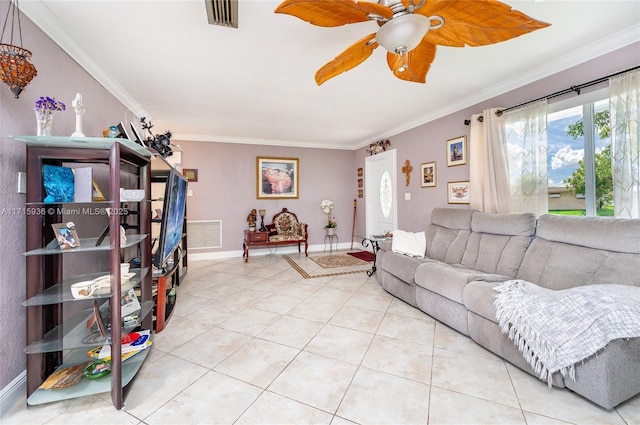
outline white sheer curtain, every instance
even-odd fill
[[[640,70],[636,70],[614,77],[610,78],[610,108],[611,130],[611,148],[613,179],[614,203],[614,216],[624,218],[640,218],[640,128],[638,124],[640,117]]]
[[[495,113],[499,108],[485,110],[482,115],[483,121],[478,121],[479,115],[472,115],[469,143],[470,171],[470,207],[476,210],[489,213],[510,213],[510,192],[509,187],[504,116],[497,117]]]
[[[547,101],[545,99],[530,104],[524,107],[508,113],[505,119],[508,157],[509,177],[511,193],[511,212],[531,212],[539,216],[548,212],[547,133]]]

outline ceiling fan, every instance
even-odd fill
[[[317,71],[315,77],[316,83],[320,85],[332,78],[355,67],[368,58],[379,45],[386,49],[388,66],[397,78],[408,81],[424,83],[436,53],[436,45],[453,47],[480,46],[502,42],[550,25],[532,18],[497,0],[420,0],[417,4],[412,0],[381,0],[377,3],[353,0],[284,0],[274,12],[292,15],[317,26],[332,27],[372,20],[377,21],[380,27],[376,33],[370,34],[356,42]]]

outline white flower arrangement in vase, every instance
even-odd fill
[[[326,225],[325,226],[326,229],[333,229],[337,227],[337,222],[335,221],[335,217],[331,217],[331,211],[334,205],[334,203],[330,200],[322,200],[320,206],[320,207],[324,212],[324,213],[328,215],[328,221]]]

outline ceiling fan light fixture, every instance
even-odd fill
[[[393,53],[400,54],[410,51],[417,47],[431,27],[431,19],[419,14],[406,14],[393,18],[380,27],[376,35],[376,39],[377,43],[388,51]]]

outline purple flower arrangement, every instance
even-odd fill
[[[41,96],[35,103],[35,109],[41,110],[56,111],[62,111],[66,109],[66,107],[64,103],[60,101],[57,101],[53,98],[47,96],[45,97]]]

